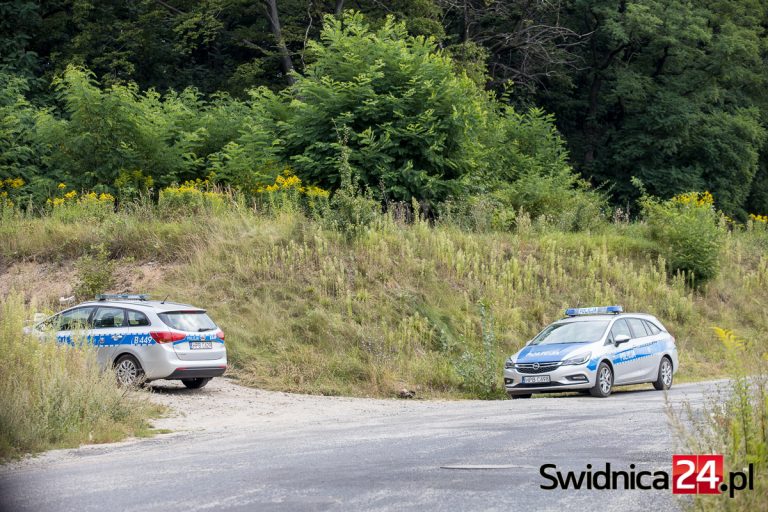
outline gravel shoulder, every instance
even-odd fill
[[[229,378],[218,378],[209,382],[207,386],[199,390],[188,390],[178,381],[155,381],[148,386],[148,397],[151,401],[168,407],[171,411],[167,416],[153,421],[153,426],[158,429],[168,429],[175,433],[243,431],[310,425],[322,422],[341,423],[349,421],[358,421],[371,415],[388,416],[401,414],[416,410],[428,410],[438,408],[443,404],[455,403],[450,401],[436,401],[335,397],[296,394],[263,390],[246,387]]]

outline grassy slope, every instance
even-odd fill
[[[499,377],[503,359],[569,306],[620,303],[627,309],[655,313],[677,337],[682,359],[680,379],[701,379],[721,374],[722,353],[710,326],[732,328],[752,339],[763,340],[768,332],[768,261],[764,254],[764,238],[742,232],[729,235],[723,254],[721,275],[701,293],[692,293],[679,279],[668,276],[653,247],[642,237],[643,225],[609,226],[597,234],[541,232],[471,234],[449,227],[431,227],[423,223],[407,225],[385,220],[353,242],[295,213],[266,216],[244,211],[170,221],[158,219],[150,212],[110,216],[99,222],[65,223],[51,218],[7,221],[0,226],[1,250],[5,262],[34,259],[44,261],[77,257],[93,243],[106,241],[115,257],[131,256],[137,261],[156,259],[179,263],[148,292],[206,306],[225,330],[235,371],[245,383],[276,389],[316,393],[391,396],[404,386],[430,396],[468,396],[479,393],[464,386],[462,376],[476,372],[483,357],[479,301],[490,303],[497,346],[493,371]]]

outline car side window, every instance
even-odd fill
[[[631,337],[635,338],[639,338],[644,337],[649,335],[645,328],[644,323],[641,319],[633,318],[628,318],[627,321],[634,335]]]
[[[138,311],[130,310],[126,310],[127,318],[127,325],[130,327],[147,326],[151,325],[150,324],[149,320],[145,314]]]
[[[116,328],[125,327],[125,312],[122,308],[104,307],[100,307],[94,316],[93,321],[93,327],[97,329],[106,328]]]
[[[612,343],[618,335],[624,334],[632,338],[632,335],[628,326],[624,319],[618,319],[614,324],[610,331],[609,340]]]
[[[656,335],[660,333],[661,329],[652,322],[648,321],[644,321],[645,326],[647,331],[652,335]]]
[[[66,331],[81,329],[88,327],[88,321],[94,309],[93,307],[82,307],[67,311],[59,315],[53,323],[55,327],[58,323],[57,330]]]

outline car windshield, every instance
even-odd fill
[[[541,345],[563,343],[589,343],[597,341],[603,336],[609,324],[609,320],[591,320],[587,321],[581,321],[558,323],[552,324],[547,327],[532,340],[531,345]]]
[[[175,329],[190,332],[201,332],[216,329],[216,326],[204,311],[182,311],[180,312],[169,312],[159,314],[160,319],[167,325]]]

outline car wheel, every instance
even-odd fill
[[[524,399],[531,398],[533,394],[522,394],[508,393],[508,396],[512,399]]]
[[[609,396],[612,392],[613,380],[613,373],[611,367],[605,362],[601,362],[597,370],[597,376],[595,384],[589,391],[592,396],[604,398]]]
[[[653,382],[653,385],[656,390],[666,390],[671,387],[673,380],[673,367],[669,357],[663,357],[660,364],[658,374],[657,380]]]
[[[188,379],[181,379],[183,384],[190,389],[199,389],[205,386],[211,379],[209,378],[192,378]]]
[[[120,386],[127,387],[139,387],[143,385],[145,381],[145,377],[144,372],[139,362],[134,356],[128,355],[123,355],[116,361],[114,366],[116,374],[117,381]]]

